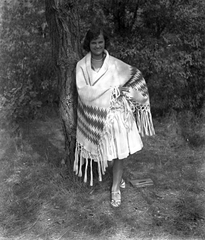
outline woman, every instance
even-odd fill
[[[87,171],[90,166],[90,184],[93,184],[92,162],[94,161],[98,163],[99,180],[101,181],[109,162],[113,162],[113,180],[111,190],[111,206],[118,207],[121,203],[121,194],[120,187],[125,187],[125,183],[122,178],[123,170],[123,162],[128,156],[142,149],[143,145],[139,134],[154,135],[154,130],[149,105],[149,100],[148,93],[145,81],[140,71],[116,58],[109,55],[107,48],[109,44],[109,40],[105,31],[103,28],[94,27],[87,32],[83,45],[84,49],[88,52],[86,56],[77,63],[76,72],[76,82],[78,94],[78,107],[77,112],[78,116],[77,125],[77,139],[75,155],[74,170],[79,176],[82,176],[82,166],[85,162],[84,182],[87,182]]]

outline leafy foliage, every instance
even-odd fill
[[[104,18],[104,22],[109,30],[112,42],[109,50],[111,54],[139,68],[143,73],[147,81],[151,97],[152,109],[155,116],[161,116],[173,111],[180,112],[186,110],[199,114],[204,104],[205,82],[204,77],[205,71],[204,52],[205,40],[205,4],[203,0],[152,0],[148,1],[140,0],[107,0],[103,1],[97,0],[80,0],[70,7],[77,6],[80,24],[81,42],[95,15],[101,14]],[[53,67],[48,34],[44,11],[44,5],[42,1],[23,1],[17,0],[13,2],[6,0],[2,6],[1,34],[0,49],[1,47],[0,69],[1,85],[0,83],[1,104],[7,107],[10,118],[19,120],[28,117],[35,117],[40,107],[57,100],[57,81]]]
[[[1,67],[0,71],[1,83],[0,92],[4,100],[3,102],[6,109],[7,119],[14,120],[21,120],[30,117],[35,117],[40,107],[44,104],[52,100],[55,90],[57,84],[54,80],[54,72],[52,68],[49,38],[46,35],[46,25],[44,13],[44,6],[41,1],[36,1],[31,4],[30,2],[17,1],[13,3],[5,1],[2,7],[2,15],[1,38],[0,46],[1,50],[1,60],[0,58]]]
[[[142,71],[145,76],[149,86],[152,103],[153,112],[157,115],[165,114],[174,110],[178,112],[186,110],[198,113],[203,106],[205,86],[204,74],[205,64],[204,60],[205,22],[205,4],[203,1],[191,0],[181,0],[177,1],[173,0],[163,1],[165,0],[137,1],[127,1],[114,0],[110,1],[95,1],[95,10],[103,9],[107,21],[105,25],[109,26],[113,42],[110,52],[116,56],[136,66]]]

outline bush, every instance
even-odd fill
[[[3,105],[5,110],[7,120],[12,121],[17,121],[26,119],[31,117],[34,118],[43,104],[52,103],[57,90],[57,83],[54,70],[52,66],[50,46],[50,41],[46,29],[46,25],[44,13],[44,6],[42,1],[36,1],[31,5],[27,2],[18,1],[14,3],[5,1],[2,7],[2,17],[1,40],[0,44],[1,54],[0,62],[1,66],[0,71],[0,92],[4,99]]]
[[[124,25],[128,26],[128,30],[118,33],[115,27],[113,46],[112,45],[111,51],[114,55],[139,68],[144,74],[148,84],[151,97],[153,112],[157,115],[163,115],[174,110],[180,112],[185,110],[192,111],[196,114],[200,113],[204,102],[205,94],[205,82],[204,78],[205,70],[205,63],[204,59],[205,53],[205,21],[204,17],[205,11],[205,2],[193,0],[191,1],[160,1],[152,0],[142,3],[138,8],[138,16],[133,27],[129,29],[129,22],[125,19]],[[129,1],[125,11],[133,16],[133,10]],[[112,19],[116,19],[113,15]]]

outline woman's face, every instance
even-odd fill
[[[105,42],[104,37],[101,33],[96,39],[91,40],[90,45],[90,50],[93,58],[99,59],[102,58],[103,53],[105,48]]]

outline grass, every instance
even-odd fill
[[[60,240],[67,239],[134,239],[173,240],[184,239],[199,240],[205,238],[205,206],[204,201],[205,165],[204,158],[205,148],[204,143],[193,146],[182,138],[178,131],[180,129],[176,122],[172,120],[168,122],[155,122],[157,136],[150,138],[144,138],[144,149],[137,154],[130,156],[126,164],[124,176],[127,182],[127,187],[122,193],[123,200],[122,205],[119,209],[114,209],[109,205],[111,177],[109,170],[101,183],[96,179],[93,187],[83,184],[80,179],[69,177],[65,166],[60,164],[63,156],[63,140],[60,128],[59,121],[55,118],[48,118],[44,120],[23,124],[20,136],[13,138],[7,130],[1,129],[0,146],[2,150],[0,156],[0,177],[1,181],[0,188],[1,192],[0,203],[0,239],[8,240],[13,239],[17,240],[50,239]],[[128,182],[132,177],[141,178],[151,177],[155,185],[144,188],[133,188]],[[203,138],[205,129],[201,124],[202,128],[197,133]]]

